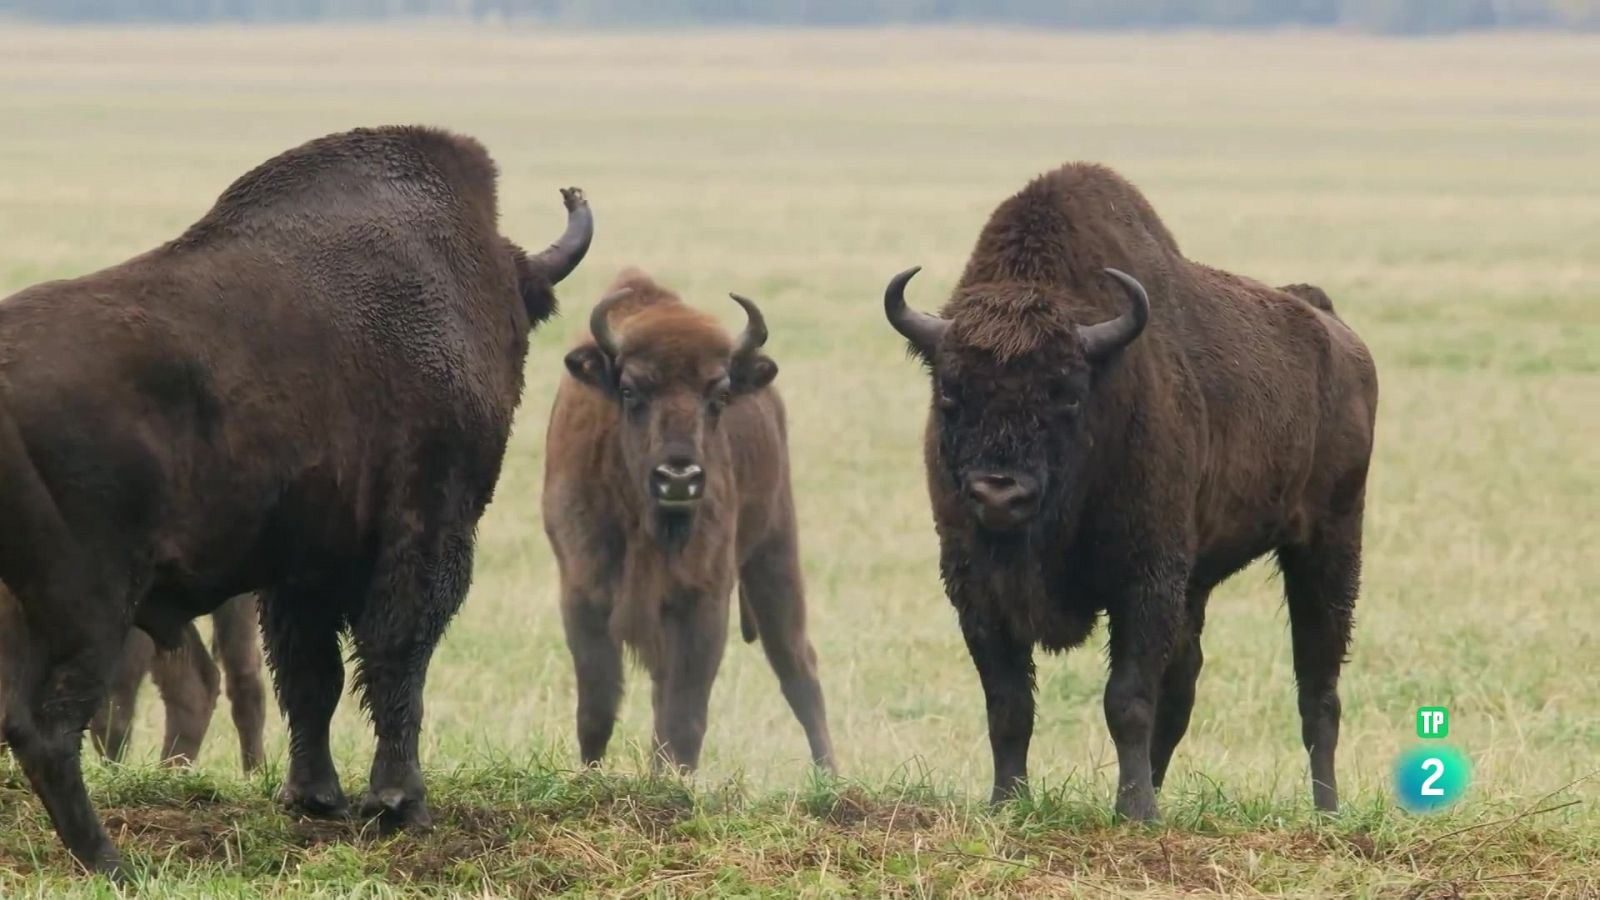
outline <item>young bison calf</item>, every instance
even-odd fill
[[[113,675],[108,699],[91,723],[90,731],[97,749],[109,759],[120,760],[125,752],[135,714],[137,694],[147,672],[151,675],[163,702],[166,719],[162,758],[168,764],[187,765],[197,759],[224,684],[240,742],[241,766],[247,774],[262,764],[265,703],[261,650],[258,641],[258,614],[255,596],[246,594],[230,599],[211,614],[215,634],[210,654],[192,622],[183,631],[182,643],[174,649],[159,651],[150,637],[136,628],[129,633],[120,665]]]
[[[561,573],[563,619],[578,681],[577,729],[582,759],[588,765],[601,760],[612,733],[623,686],[621,647],[628,646],[652,674],[656,759],[691,771],[697,766],[706,725],[709,693],[725,649],[730,593],[739,583],[742,633],[748,642],[759,636],[789,704],[805,730],[816,765],[834,768],[814,650],[807,639],[782,402],[770,386],[778,366],[759,351],[768,335],[757,305],[734,294],[748,316],[748,326],[737,339],[640,272],[627,270],[591,314],[589,339],[565,358],[570,375],[558,391],[548,432],[544,518]]]

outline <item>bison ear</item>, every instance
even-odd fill
[[[615,380],[612,376],[612,364],[608,356],[597,347],[591,345],[576,348],[565,357],[566,368],[573,378],[589,386],[607,393],[612,393]]]
[[[778,374],[778,365],[770,358],[761,354],[754,354],[749,357],[736,363],[730,378],[732,389],[737,394],[745,394],[759,390],[771,384]]]

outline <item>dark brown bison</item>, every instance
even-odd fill
[[[138,691],[147,673],[151,675],[165,706],[165,728],[161,759],[168,764],[187,765],[197,758],[224,684],[240,744],[241,766],[246,773],[254,771],[262,763],[265,702],[261,652],[257,640],[257,603],[252,595],[241,595],[222,604],[212,613],[213,645],[209,654],[194,623],[185,627],[178,647],[158,652],[152,639],[140,629],[130,630],[121,660],[112,675],[108,699],[91,723],[90,733],[97,749],[109,759],[122,760],[130,736]]]
[[[1261,555],[1274,551],[1285,579],[1303,730],[1318,808],[1337,809],[1334,757],[1341,711],[1336,686],[1347,648],[1358,581],[1364,489],[1372,445],[1377,386],[1372,360],[1359,338],[1335,316],[1323,292],[1305,285],[1282,290],[1188,261],[1139,191],[1104,167],[1073,163],[1035,180],[999,207],[983,230],[959,284],[939,317],[908,310],[902,293],[915,268],[891,280],[884,299],[887,317],[931,370],[933,395],[925,442],[927,478],[941,550],[941,573],[984,688],[995,769],[993,798],[1003,799],[1023,784],[1034,719],[1033,647],[1060,652],[1084,642],[1101,611],[1109,621],[1110,672],[1103,705],[1119,761],[1118,812],[1140,820],[1157,816],[1155,793],[1189,721],[1202,659],[1200,640],[1208,594],[1217,584]]]
[[[592,217],[579,192],[566,190],[567,228],[555,245],[530,257],[498,232],[495,165],[477,141],[426,128],[392,127],[331,135],[282,154],[234,182],[200,221],[170,243],[98,273],[29,288],[0,304],[0,578],[0,656],[6,700],[3,733],[67,847],[89,869],[116,870],[120,862],[86,795],[79,760],[81,734],[100,705],[132,624],[166,648],[178,645],[188,622],[241,592],[259,591],[266,649],[291,736],[284,802],[303,814],[340,815],[346,803],[329,750],[329,723],[345,683],[339,635],[350,634],[357,681],[378,738],[368,794],[359,809],[388,827],[429,825],[418,753],[424,679],[431,653],[469,587],[476,524],[491,498],[521,390],[529,331],[555,309],[552,286],[575,268],[591,241]]]
[[[693,770],[699,761],[710,691],[725,650],[731,591],[739,584],[742,633],[747,642],[759,636],[789,704],[806,732],[814,762],[831,770],[833,758],[814,652],[807,638],[794,504],[791,495],[784,409],[772,382],[778,366],[760,351],[768,334],[757,305],[734,294],[749,319],[746,329],[734,340],[715,322],[639,272],[628,269],[592,312],[588,339],[565,358],[570,375],[558,390],[548,432],[543,517],[561,571],[563,620],[578,682],[577,731],[583,762],[599,763],[612,733],[623,686],[622,647],[630,647],[649,670],[653,683],[655,759]]]

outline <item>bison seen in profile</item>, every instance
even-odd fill
[[[108,699],[91,722],[90,733],[97,749],[108,758],[121,761],[128,743],[139,689],[146,673],[150,674],[164,703],[165,727],[161,758],[168,764],[187,765],[197,758],[219,698],[225,687],[239,740],[241,764],[247,774],[262,764],[265,702],[261,652],[258,643],[258,607],[253,595],[241,595],[222,604],[211,614],[214,636],[210,654],[193,622],[184,628],[179,646],[158,652],[151,638],[139,629],[130,630],[123,654],[111,677]]]
[[[545,527],[560,566],[564,626],[578,681],[577,732],[584,764],[599,763],[611,736],[623,688],[622,647],[630,648],[649,670],[653,684],[655,760],[691,770],[697,766],[707,722],[707,702],[726,644],[731,593],[738,584],[742,633],[747,642],[759,636],[785,697],[806,732],[814,762],[831,770],[833,760],[815,654],[807,637],[794,504],[791,495],[783,404],[771,384],[778,368],[761,350],[768,333],[757,305],[734,294],[749,319],[746,329],[734,340],[713,320],[639,272],[628,270],[592,312],[589,338],[565,357],[569,375],[558,390],[548,430],[544,509]]]
[[[1156,791],[1189,721],[1202,660],[1201,639],[1208,595],[1217,584],[1263,554],[1274,552],[1284,575],[1302,728],[1318,808],[1337,809],[1334,759],[1341,710],[1336,686],[1349,641],[1359,573],[1364,492],[1373,436],[1378,381],[1367,349],[1317,288],[1278,289],[1189,261],[1138,190],[1104,167],[1073,163],[1036,179],[995,210],[940,316],[911,311],[902,294],[916,268],[893,278],[884,296],[887,317],[931,371],[933,397],[924,444],[927,479],[941,551],[941,573],[984,689],[994,764],[993,799],[1004,799],[1023,783],[1034,720],[1033,650],[1064,651],[1085,641],[1101,612],[1108,618],[1110,671],[1103,704],[1119,763],[1118,812],[1140,820],[1157,816]]]
[[[165,245],[97,273],[29,288],[0,304],[0,582],[0,687],[4,693],[3,734],[69,851],[87,868],[115,872],[120,861],[86,794],[79,759],[82,733],[101,704],[131,625],[141,627],[162,647],[177,646],[189,621],[242,592],[259,591],[266,650],[291,735],[283,801],[296,812],[339,816],[347,806],[329,748],[329,724],[345,684],[340,636],[347,633],[378,744],[361,813],[386,827],[430,825],[418,757],[424,680],[433,649],[468,591],[477,523],[492,496],[522,386],[529,331],[555,310],[553,289],[583,258],[592,236],[592,215],[578,190],[564,191],[568,225],[556,244],[528,256],[497,229],[496,168],[481,144],[426,127],[388,127],[332,135],[285,152],[237,180],[196,224]]]

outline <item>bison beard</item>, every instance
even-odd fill
[[[258,592],[267,653],[291,738],[283,802],[298,814],[341,815],[347,805],[329,751],[329,724],[345,683],[340,634],[348,634],[378,744],[361,813],[387,828],[430,825],[418,756],[423,684],[430,656],[469,587],[476,524],[491,499],[520,393],[529,331],[556,308],[552,288],[582,260],[592,235],[592,217],[580,192],[566,189],[567,229],[547,250],[528,255],[498,232],[495,165],[477,141],[426,128],[381,128],[331,135],[286,152],[237,180],[198,223],[167,245],[95,274],[29,288],[0,304],[0,576],[0,728],[66,846],[85,868],[116,873],[121,862],[88,800],[79,763],[82,733],[101,703],[132,619],[165,647],[181,641],[190,620],[242,592]]]
[[[1118,812],[1140,820],[1157,816],[1156,792],[1188,724],[1203,657],[1199,643],[1212,587],[1260,556],[1275,553],[1285,578],[1302,728],[1318,808],[1337,809],[1334,759],[1340,716],[1337,682],[1350,634],[1359,570],[1364,486],[1371,450],[1378,385],[1370,356],[1321,290],[1306,284],[1277,289],[1188,261],[1139,191],[1102,166],[1071,164],[1039,178],[1000,206],[983,229],[960,282],[940,317],[911,310],[903,295],[916,268],[892,278],[883,298],[888,320],[932,371],[935,392],[924,443],[929,492],[941,545],[941,572],[984,690],[994,764],[993,800],[1003,800],[1024,785],[1034,718],[1033,647],[1062,651],[1083,641],[1100,612],[1108,617],[1110,669],[1103,709],[1119,757]]]

